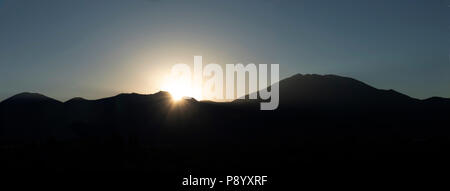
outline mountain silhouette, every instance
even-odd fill
[[[54,104],[61,103],[61,102],[43,95],[42,94],[25,92],[13,96],[2,101],[0,104],[4,105],[21,104]]]
[[[369,105],[378,104],[381,102],[413,102],[414,99],[393,90],[382,90],[374,88],[362,82],[350,78],[333,75],[305,75],[297,74],[280,82],[280,95],[283,95],[283,101],[288,102],[285,104],[300,103],[307,103],[322,104],[329,105],[327,104],[364,105]]]
[[[412,98],[408,96],[392,90],[387,90],[377,89],[357,80],[351,78],[334,75],[325,75],[309,74],[303,75],[301,73],[279,81],[280,109],[295,108],[335,109],[347,109],[351,107],[362,109],[375,109],[378,107],[388,107],[392,108],[405,107],[410,107],[420,102],[420,100]],[[234,101],[236,103],[258,103],[264,100],[259,100],[255,101],[251,100],[243,100],[239,99]]]
[[[279,81],[280,103],[278,110],[260,112],[258,103],[265,100],[236,100],[225,104],[188,98],[175,102],[167,91],[146,95],[132,93],[94,100],[75,98],[62,102],[36,93],[22,93],[0,102],[0,148],[14,148],[0,150],[6,157],[2,159],[2,168],[32,170],[95,171],[125,170],[172,174],[182,173],[178,169],[190,169],[196,172],[214,172],[218,173],[233,172],[252,173],[256,171],[277,174],[289,180],[285,175],[291,170],[304,173],[314,173],[320,168],[338,168],[345,165],[346,171],[368,164],[375,164],[382,168],[402,165],[433,164],[445,164],[450,158],[447,151],[450,147],[449,130],[450,99],[434,97],[423,100],[416,99],[392,90],[377,89],[355,79],[333,75],[296,75]]]
[[[0,102],[1,119],[3,126],[2,136],[6,139],[16,137],[20,134],[29,135],[22,137],[22,140],[35,140],[30,138],[35,136],[40,139],[47,137],[60,137],[55,131],[65,131],[64,137],[76,137],[82,135],[96,136],[100,137],[104,135],[119,134],[126,136],[143,136],[154,136],[155,128],[144,128],[148,126],[159,127],[171,123],[178,124],[172,119],[165,119],[172,116],[178,120],[187,119],[192,115],[209,116],[208,120],[220,119],[249,109],[258,110],[260,100],[236,100],[230,103],[199,102],[192,98],[186,98],[178,104],[174,104],[169,93],[165,92],[159,92],[155,94],[143,95],[134,93],[128,94],[121,94],[111,97],[95,100],[87,100],[83,98],[73,98],[64,103],[37,93],[21,93]],[[377,89],[355,79],[333,75],[298,74],[279,81],[280,95],[280,105],[278,109],[281,113],[284,109],[295,114],[299,112],[318,112],[322,114],[348,113],[355,115],[365,112],[385,115],[391,113],[400,116],[415,114],[426,112],[444,116],[449,113],[450,105],[449,99],[435,97],[424,100],[418,100],[392,90],[385,90]],[[15,136],[9,136],[12,131]]]

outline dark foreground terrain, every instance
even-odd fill
[[[139,185],[146,189],[164,186],[161,190],[207,190],[200,187],[189,189],[181,186],[182,178],[191,175],[206,177],[219,177],[229,175],[269,175],[269,183],[264,189],[295,186],[300,189],[307,184],[318,182],[315,186],[330,185],[353,185],[357,182],[369,181],[373,185],[389,182],[401,183],[400,178],[419,177],[446,172],[450,158],[450,100],[441,98],[418,100],[391,90],[379,90],[353,79],[331,75],[295,75],[280,82],[280,107],[273,111],[260,111],[258,101],[235,101],[231,103],[198,102],[192,99],[174,103],[168,93],[162,92],[150,95],[124,94],[98,100],[86,100],[82,98],[75,98],[63,103],[39,94],[22,93],[0,102],[0,172],[16,180],[38,180],[42,184],[68,183],[65,185],[81,185],[91,182],[104,186],[113,187],[117,184],[124,184],[129,188]],[[262,189],[258,187],[229,187],[228,190],[241,190]]]

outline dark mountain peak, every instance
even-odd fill
[[[111,98],[122,99],[139,99],[156,98],[171,98],[171,95],[167,92],[162,91],[152,94],[148,94],[130,93],[122,93],[117,95]]]
[[[334,107],[343,108],[351,106],[359,107],[376,106],[380,103],[388,105],[402,105],[418,101],[414,99],[393,90],[384,90],[375,88],[365,83],[352,78],[335,75],[303,74],[296,74],[279,82],[280,105],[284,105],[284,107],[302,107],[309,106],[314,107],[318,106],[322,107]]]
[[[284,84],[297,83],[309,84],[312,86],[340,86],[357,87],[361,88],[376,89],[362,82],[352,78],[329,74],[324,75],[316,74],[297,74],[283,80],[281,80],[281,84],[286,83]]]
[[[423,100],[424,103],[425,101],[425,103],[441,107],[446,107],[450,105],[450,99],[448,98],[436,97],[433,97]]]
[[[166,91],[160,91],[154,94],[157,95],[161,95],[170,96],[170,93]]]
[[[120,98],[126,98],[130,97],[143,96],[142,94],[138,94],[133,92],[134,93],[121,93],[113,97]]]
[[[27,103],[42,102],[61,103],[60,101],[54,99],[38,93],[23,92],[15,95],[1,102],[2,103],[6,104],[7,103]]]
[[[156,97],[166,99],[171,99],[172,97],[170,93],[166,91],[160,91],[151,95],[155,96],[153,97]]]
[[[182,98],[182,100],[192,103],[197,103],[198,102],[195,98],[186,96]]]
[[[311,96],[336,96],[342,94],[353,94],[365,92],[366,93],[372,93],[378,90],[360,81],[356,80],[352,78],[339,76],[335,75],[329,75],[307,74],[304,75],[300,74],[295,75],[280,81],[280,93],[285,95],[308,94]]]
[[[89,101],[81,97],[75,97],[65,102],[66,103],[77,103],[85,101]]]
[[[114,96],[102,98],[95,100],[96,101],[104,100],[119,99],[126,99],[140,97],[147,96],[147,95],[135,93],[120,93]]]
[[[47,98],[47,97],[43,95],[38,93],[27,92],[24,92],[17,94],[11,97],[10,99],[43,99]]]
[[[121,93],[115,96],[100,99],[96,100],[90,100],[94,103],[105,103],[110,102],[121,103],[125,103],[140,104],[154,102],[169,102],[171,99],[171,95],[166,92],[157,92],[159,93],[149,94],[128,93]]]
[[[448,98],[444,98],[435,96],[433,97],[431,97],[424,100],[426,101],[450,101],[450,99]]]

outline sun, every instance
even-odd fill
[[[189,97],[194,98],[198,100],[201,100],[201,90],[195,89],[190,86],[190,85],[183,81],[177,80],[166,80],[163,85],[162,84],[161,90],[166,91],[170,93],[172,97],[172,100],[175,102],[179,101],[186,97]]]
[[[183,93],[183,90],[181,89],[174,88],[174,89],[167,91],[171,94],[173,101],[178,101],[182,99],[182,98],[186,96],[187,95],[184,95],[188,93]]]

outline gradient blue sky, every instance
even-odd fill
[[[337,74],[352,77],[379,88],[394,89],[417,98],[436,96],[450,97],[450,37],[449,22],[450,0],[322,0],[274,1],[259,0],[245,1],[232,1],[118,0],[38,0],[0,0],[0,100],[23,91],[38,92],[62,100],[78,96],[93,99],[113,95],[122,92],[152,93],[159,90],[162,76],[169,72],[170,67],[177,62],[192,64],[194,55],[203,55],[204,64],[211,62],[222,64],[249,63],[280,64],[281,79],[297,73]]]

